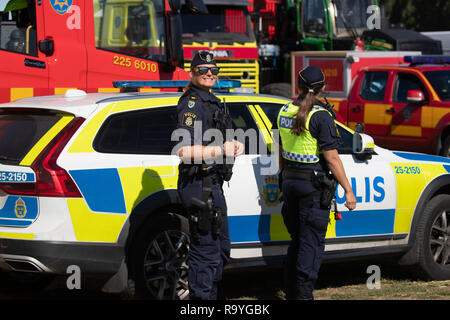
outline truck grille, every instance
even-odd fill
[[[228,80],[237,80],[241,81],[242,87],[245,88],[253,88],[255,93],[259,93],[259,66],[257,60],[236,60],[230,61],[216,60],[217,65],[220,69],[219,79]],[[185,70],[189,71],[190,67],[190,61],[186,62],[186,60],[184,66]]]

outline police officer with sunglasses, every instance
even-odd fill
[[[217,299],[217,283],[221,280],[223,267],[229,259],[230,249],[230,238],[228,229],[227,208],[222,188],[223,182],[231,179],[230,167],[224,159],[233,159],[244,151],[243,145],[232,138],[226,140],[225,129],[232,129],[232,121],[224,105],[210,90],[216,82],[219,71],[212,53],[205,51],[201,51],[195,55],[192,61],[190,73],[191,81],[179,101],[177,108],[177,128],[187,130],[190,140],[177,151],[181,161],[179,167],[178,192],[188,214],[191,240],[188,261],[189,268],[188,275],[190,299],[195,300],[206,300]],[[210,129],[216,129],[222,136],[214,141],[207,141],[205,132]],[[195,136],[200,132],[202,136]]]

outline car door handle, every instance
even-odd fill
[[[352,111],[355,112],[360,112],[362,109],[360,105],[356,105],[358,106],[352,108]]]
[[[394,107],[390,107],[392,108],[387,109],[385,112],[389,114],[391,114],[395,113],[395,111]]]

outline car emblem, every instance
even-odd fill
[[[26,206],[24,202],[20,197],[16,202],[15,205],[15,213],[18,218],[24,218],[27,212]]]
[[[275,206],[279,204],[280,202],[281,197],[281,193],[278,184],[278,177],[276,176],[269,176],[265,178],[265,184],[263,193],[263,197],[267,206]]]

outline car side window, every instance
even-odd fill
[[[259,105],[266,115],[269,120],[272,124],[276,121],[278,114],[280,110],[283,106],[283,104],[275,103],[259,103]]]
[[[386,85],[388,77],[388,72],[382,71],[369,71],[364,74],[361,85],[360,90],[360,97],[365,100],[374,101],[383,101],[385,93]]]
[[[335,123],[340,137],[340,144],[338,148],[338,153],[341,154],[352,154],[353,152],[353,134],[347,130],[342,127],[339,123]]]
[[[426,100],[428,100],[428,93],[425,88],[421,81],[415,75],[407,73],[401,73],[400,71],[397,75],[394,88],[393,99],[394,102],[404,103],[408,103],[407,98],[407,94],[409,90],[418,90],[422,91]]]
[[[3,3],[7,4],[0,10],[0,49],[12,52],[34,56],[37,56],[36,10],[35,7],[35,1],[10,0]]]
[[[246,104],[234,103],[233,104],[227,103],[228,110],[233,122],[233,129],[235,130],[235,134],[234,138],[239,141],[245,145],[245,154],[255,154],[259,153],[260,140],[262,137],[257,126],[255,121],[250,112]]]
[[[94,149],[99,152],[110,153],[150,154],[161,155],[169,155],[175,145],[176,141],[171,141],[172,132],[176,129],[176,106],[159,108],[121,113],[109,117],[102,126],[97,136],[94,141]]]

